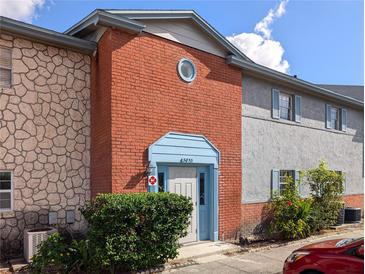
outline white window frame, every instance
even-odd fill
[[[335,172],[343,176],[344,179],[343,184],[343,191],[342,195],[345,195],[346,193],[346,172],[345,172],[341,170],[334,170]]]
[[[12,86],[13,74],[13,69],[12,64],[13,66],[12,57],[12,49],[7,47],[0,47],[2,49],[9,50],[10,52],[10,65],[9,67],[3,66],[0,64],[0,69],[10,70],[10,78],[9,85],[0,85],[0,88],[10,88]]]
[[[340,130],[340,108],[339,108],[335,106],[331,106],[330,109],[331,110],[330,113],[330,120],[331,128],[335,130]],[[336,122],[335,127],[333,127],[332,122],[333,121],[332,116],[332,111],[335,110],[336,110]]]
[[[283,120],[292,121],[293,113],[293,96],[290,95],[285,93],[279,92],[279,119]],[[281,115],[281,96],[286,97],[290,100],[288,102],[289,106],[288,109],[289,113],[288,114],[288,118],[283,118]]]
[[[295,179],[295,170],[291,170],[283,169],[284,170],[279,170],[279,187],[278,192],[279,190],[279,195],[282,195],[281,189],[281,185],[286,185],[288,184],[280,179],[284,178],[285,180],[285,176],[281,176],[281,172],[290,172],[289,176],[291,176],[294,181]]]
[[[178,73],[181,79],[187,83],[191,83],[192,82],[196,79],[197,73],[197,69],[194,63],[190,60],[186,58],[182,58],[178,63],[177,67]],[[182,66],[184,62],[186,62],[190,64],[193,70],[193,75],[190,77],[186,77],[182,72]]]
[[[10,192],[11,203],[10,206],[11,206],[9,210],[9,208],[3,209],[5,208],[0,208],[0,212],[6,212],[13,211],[14,207],[13,203],[14,189],[13,176],[13,172],[8,170],[0,170],[0,173],[6,173],[4,172],[10,173],[11,186],[10,190],[1,190],[0,188],[0,193],[8,193]]]

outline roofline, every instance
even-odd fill
[[[197,13],[193,10],[120,10],[108,9],[107,12],[110,13],[124,15],[128,15],[129,18],[134,19],[191,19],[217,40],[222,46],[226,48],[234,54],[247,61],[254,62],[244,54],[237,48],[231,43],[212,26]]]
[[[122,28],[135,33],[143,32],[145,25],[133,19],[190,19],[192,20],[201,27],[221,44],[225,48],[238,57],[249,62],[254,62],[246,56],[223,36],[213,27],[201,17],[193,10],[118,10],[109,9],[105,10],[96,10],[76,24],[64,32],[65,34],[74,35],[92,25],[102,25]],[[125,17],[119,16],[117,15],[125,15]]]
[[[51,30],[43,28],[26,23],[2,16],[0,16],[0,32],[4,32],[17,35],[41,42],[45,42],[52,45],[70,48],[80,52],[89,54],[96,50],[97,46],[96,43],[84,40]]]
[[[322,86],[320,85],[327,86],[331,86],[346,87],[360,87],[364,88],[364,85],[359,85],[343,84],[327,84],[319,83],[315,85],[317,85]]]
[[[311,83],[277,71],[258,64],[252,63],[247,62],[236,57],[232,55],[226,57],[227,63],[248,71],[261,75],[274,80],[278,80],[288,84],[290,84],[298,88],[303,88],[307,91],[320,95],[328,97],[348,104],[354,107],[359,108],[364,108],[364,102],[358,100],[351,97],[339,94],[327,89],[323,88]]]
[[[133,20],[114,15],[110,13],[103,11],[105,10],[96,9],[91,13],[83,19],[65,31],[64,34],[73,35],[85,29],[90,26],[94,26],[99,25],[113,27],[122,28],[130,32],[136,33],[140,33],[145,27],[145,25]]]

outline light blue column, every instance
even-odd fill
[[[157,179],[158,177],[157,171],[157,167],[156,163],[150,163],[151,172],[150,175],[152,175],[156,176]],[[148,192],[158,192],[158,181],[157,184],[156,184],[153,186],[148,185]]]
[[[219,196],[218,191],[218,180],[219,172],[218,167],[214,167],[213,170],[213,241],[218,241],[218,233],[219,229],[218,224],[219,204],[218,200]]]

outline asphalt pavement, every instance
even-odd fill
[[[310,239],[283,246],[253,252],[230,254],[231,255],[217,254],[194,259],[194,262],[188,266],[164,271],[164,273],[180,273],[178,274],[194,273],[205,274],[246,273],[265,274],[282,273],[283,264],[285,260],[291,253],[293,251],[303,246],[308,244],[325,240],[340,238],[344,238],[363,237],[364,233],[363,228],[320,237],[311,237]]]

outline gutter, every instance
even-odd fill
[[[0,33],[4,33],[4,32],[21,36],[29,39],[47,43],[47,44],[51,44],[56,46],[69,48],[79,52],[89,54],[96,50],[97,44],[93,42],[87,41],[74,37],[57,32],[22,22],[12,19],[6,17],[0,16]]]
[[[133,20],[108,13],[102,10],[95,10],[81,21],[74,25],[64,32],[64,34],[71,35],[75,35],[85,29],[98,25],[110,27],[121,28],[129,32],[134,33],[140,33],[145,27],[145,25]]]
[[[311,83],[294,77],[274,70],[257,64],[248,62],[238,58],[232,55],[226,56],[226,62],[231,65],[235,66],[247,71],[264,77],[269,79],[281,81],[281,82],[295,86],[297,88],[303,89],[310,92],[337,100],[348,104],[354,107],[364,109],[364,102],[358,100],[351,97],[339,94],[327,89],[318,86]]]

